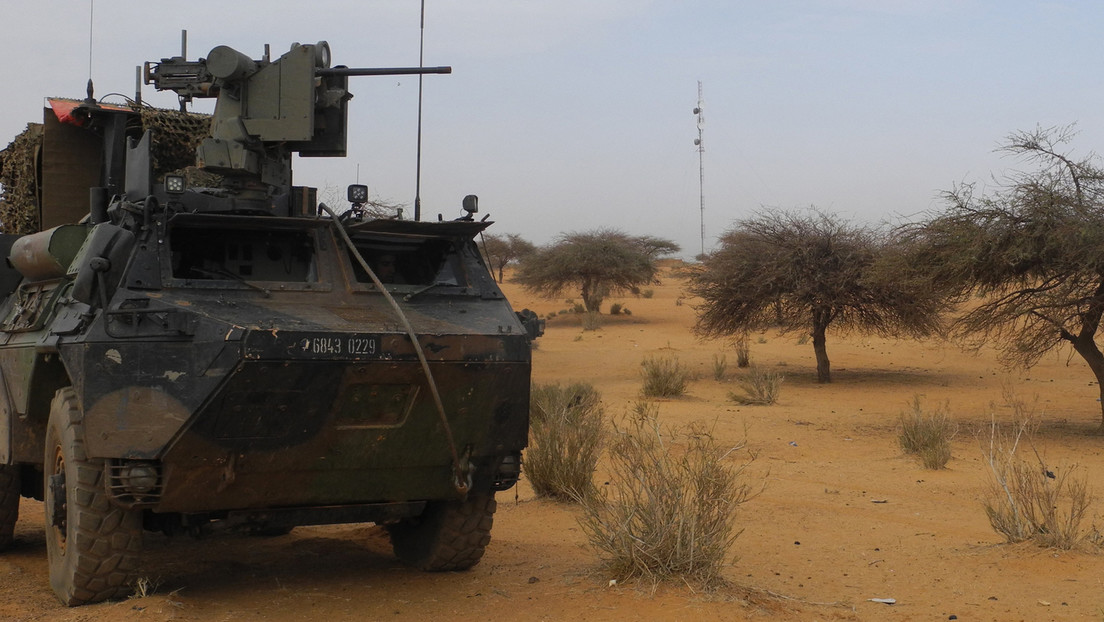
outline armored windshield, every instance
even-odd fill
[[[357,249],[384,284],[428,286],[432,285],[465,287],[467,282],[460,258],[453,241],[449,239],[378,235],[353,237]],[[371,279],[356,259],[349,253],[357,283],[371,283]]]
[[[257,281],[303,283],[317,281],[314,241],[310,231],[301,229],[283,229],[217,228],[184,226],[171,228],[169,243],[172,261],[172,278],[194,281],[217,280]]]

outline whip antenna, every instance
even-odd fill
[[[93,96],[93,82],[92,78],[93,58],[93,42],[94,20],[94,0],[90,0],[89,27],[88,46],[89,44],[88,62],[87,100],[94,101]]]
[[[421,221],[421,210],[420,187],[421,165],[422,121],[422,107],[423,75],[419,73],[418,80],[418,107],[417,130],[416,175],[416,190],[414,204],[414,221]],[[424,67],[424,30],[425,0],[421,0],[420,32],[419,51],[419,68]]]

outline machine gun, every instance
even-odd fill
[[[330,47],[325,41],[314,44],[293,44],[288,52],[275,60],[270,60],[267,45],[263,59],[255,60],[227,46],[216,46],[205,59],[190,61],[181,56],[146,63],[143,71],[145,83],[154,85],[157,90],[171,90],[177,93],[182,109],[194,98],[217,98],[210,134],[196,149],[197,166],[224,177],[227,184],[239,193],[251,193],[260,198],[286,193],[290,189],[292,152],[309,157],[341,157],[346,155],[346,136],[348,101],[353,97],[347,87],[349,76],[432,74],[451,74],[451,67],[348,68],[343,66],[331,67]]]

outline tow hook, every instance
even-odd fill
[[[474,466],[470,459],[472,451],[472,446],[468,445],[460,459],[454,466],[454,487],[461,495],[466,496],[473,483],[473,476]]]

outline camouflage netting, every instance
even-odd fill
[[[209,135],[211,119],[210,115],[147,107],[138,108],[143,129],[153,129],[154,139],[151,149],[152,166],[155,179],[161,179],[166,173],[180,173],[187,177],[190,186],[216,186],[220,178],[195,168],[195,151],[200,142]],[[0,231],[5,233],[24,234],[38,231],[37,185],[36,170],[38,154],[42,144],[43,124],[31,123],[24,132],[17,136],[0,154]]]
[[[37,153],[41,145],[43,126],[37,123],[30,123],[4,150],[0,151],[0,231],[6,233],[23,234],[37,231],[36,157]]]
[[[153,130],[154,140],[151,150],[152,167],[156,178],[160,178],[165,174],[194,166],[196,149],[205,137],[209,136],[211,119],[209,115],[146,107],[139,109],[143,130]]]

